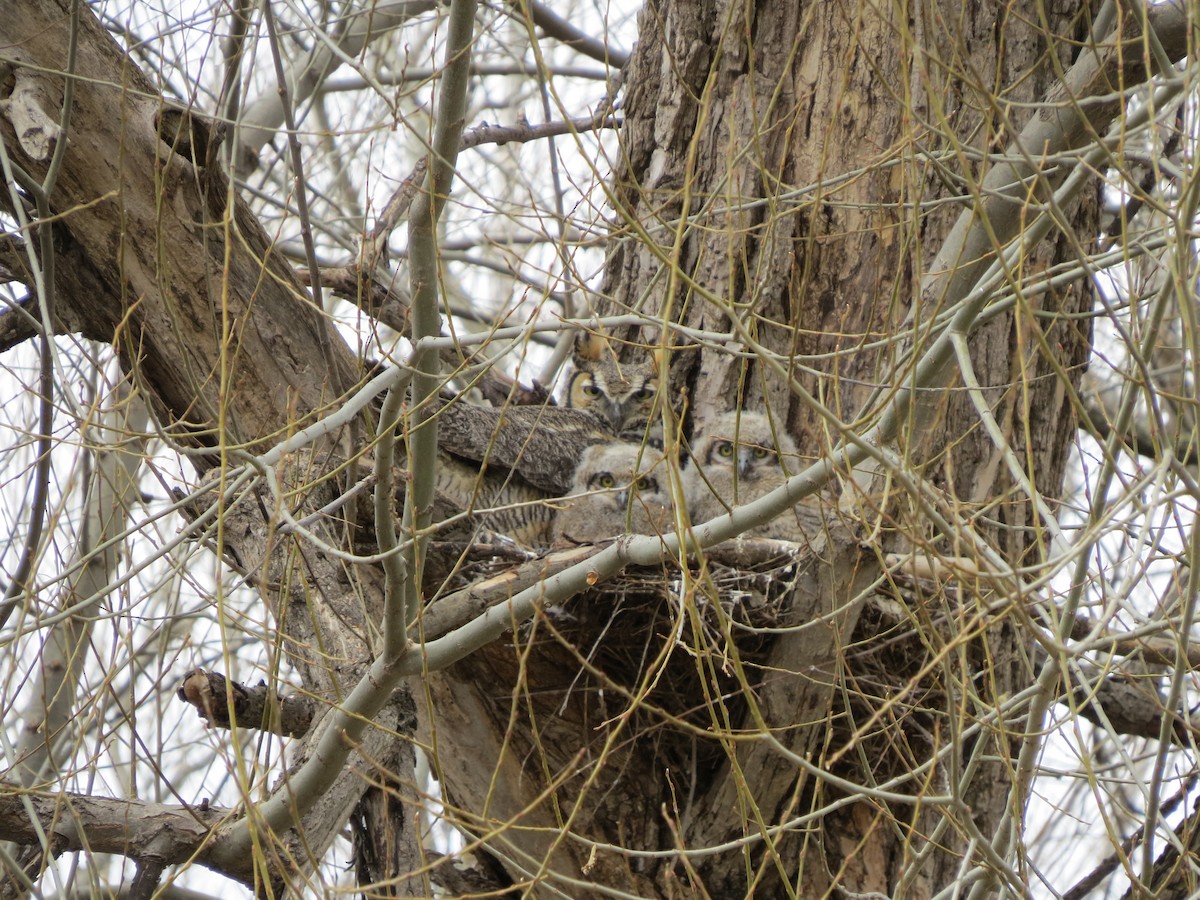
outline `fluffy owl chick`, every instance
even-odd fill
[[[572,370],[568,383],[565,404],[568,408],[587,410],[606,424],[614,434],[626,440],[641,443],[646,437],[648,426],[652,429],[659,389],[657,358],[652,353],[640,362],[619,363],[606,337],[595,333],[584,333],[576,341]],[[656,445],[662,444],[660,434]],[[661,433],[661,421],[657,427]]]
[[[583,454],[575,472],[570,495],[562,500],[552,528],[552,535],[556,542],[589,543],[628,533],[654,535],[667,533],[673,530],[672,507],[665,480],[661,454],[638,444],[622,442],[589,447]]]
[[[797,448],[791,438],[780,429],[773,431],[768,417],[762,413],[730,411],[707,423],[693,444],[692,461],[683,474],[683,483],[690,517],[695,524],[704,523],[729,512],[731,508],[756,500],[785,483],[788,477],[781,462],[781,456],[788,458],[791,471],[796,471]],[[804,539],[798,511],[792,511],[746,532],[745,536],[797,541]]]

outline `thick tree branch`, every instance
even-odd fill
[[[82,851],[122,855],[138,861],[152,861],[166,865],[181,863],[192,860],[245,883],[250,882],[250,860],[243,860],[243,868],[232,870],[213,865],[209,853],[211,846],[206,844],[213,829],[229,815],[229,811],[207,806],[169,806],[141,801],[109,799],[79,794],[29,792],[12,786],[0,787],[0,839],[29,846],[38,846],[39,829],[50,836],[52,854]]]
[[[373,4],[348,17],[340,18],[341,30],[336,35],[327,34],[316,21],[307,23],[319,40],[308,55],[294,61],[290,67],[292,73],[283,93],[271,91],[247,105],[240,119],[239,138],[236,162],[236,171],[245,172],[255,168],[261,150],[273,137],[286,118],[285,97],[290,97],[294,109],[321,88],[323,81],[344,64],[353,62],[371,42],[386,37],[415,18],[437,8],[437,0],[391,0],[387,2]]]
[[[56,225],[71,237],[57,245],[82,253],[82,272],[94,272],[101,289],[62,300],[89,327],[92,336],[112,344],[156,411],[160,424],[184,446],[216,448],[212,455],[195,457],[201,469],[224,462],[227,456],[277,445],[279,434],[297,434],[340,402],[329,384],[351,379],[354,363],[346,345],[331,329],[245,205],[227,191],[221,173],[198,168],[196,155],[182,156],[159,137],[161,103],[155,90],[84,9],[79,16],[75,112],[57,185],[49,200]],[[338,696],[341,682],[369,654],[367,616],[379,614],[370,571],[358,573],[352,586],[344,568],[291,537],[283,551],[261,515],[241,531],[225,530],[227,541],[248,570],[258,571],[278,621],[284,622],[305,685],[316,696]],[[311,814],[296,823],[304,837],[265,831],[251,809],[249,827],[258,828],[258,847],[284,842],[292,859],[313,863],[342,827],[366,786],[359,772],[333,767],[321,790],[298,801]],[[54,75],[63,60],[76,3],[41,1],[5,5],[5,33],[61,97],[63,78]],[[384,714],[362,744],[365,760],[385,758],[397,732],[412,727],[411,716]],[[339,446],[339,433],[328,416],[303,449],[325,462]],[[217,867],[237,871],[252,864],[247,846],[227,839],[216,843]],[[293,871],[271,868],[282,860],[259,856],[256,862],[270,879]],[[17,162],[36,177],[44,177],[44,164],[18,154]],[[321,364],[322,335],[327,335],[337,376]],[[298,546],[304,585],[298,585],[288,555]],[[10,155],[18,146],[5,119],[0,120]],[[121,153],[96,153],[95,148],[117,148]],[[292,603],[306,612],[288,615]],[[320,645],[325,654],[307,652]]]
[[[56,248],[82,254],[82,272],[93,273],[99,290],[63,296],[58,313],[66,322],[79,321],[86,336],[114,343],[127,359],[140,361],[135,370],[166,429],[204,445],[220,444],[215,422],[227,422],[233,439],[252,442],[330,404],[327,378],[313,379],[308,348],[330,324],[305,300],[305,292],[246,207],[237,199],[226,209],[224,197],[210,197],[206,185],[216,182],[195,171],[192,160],[176,153],[158,136],[160,102],[156,91],[87,13],[79,19],[78,76],[72,134],[50,205],[69,237],[56,240]],[[11,5],[7,32],[56,90],[62,91],[62,79],[47,74],[60,64],[71,15],[48,1]],[[354,365],[343,341],[333,341],[337,365],[348,379]],[[45,165],[30,156],[16,160],[36,178],[44,175]],[[121,154],[95,154],[93,147],[123,147]],[[209,294],[222,297],[223,307],[210,303]],[[239,352],[229,353],[229,342],[236,339]],[[60,269],[71,269],[71,261],[60,259]]]
[[[235,721],[239,727],[266,731],[286,736],[299,737],[307,733],[318,710],[317,704],[311,698],[296,694],[285,696],[279,694],[263,682],[252,688],[230,681],[220,674],[197,668],[185,674],[177,691],[177,698],[193,706],[210,727],[229,728]]]
[[[527,9],[531,21],[548,36],[558,40],[583,54],[607,65],[617,68],[623,68],[629,60],[630,53],[614,47],[610,41],[597,38],[583,31],[566,20],[538,0],[521,0],[512,3],[520,13]]]

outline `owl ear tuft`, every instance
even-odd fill
[[[582,331],[576,336],[574,353],[577,358],[592,361],[600,361],[608,347],[608,338],[601,330],[595,331]]]

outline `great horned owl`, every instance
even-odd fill
[[[578,341],[566,406],[548,404],[484,407],[447,394],[436,399],[434,417],[438,424],[439,459],[436,512],[440,519],[450,518],[463,526],[447,524],[444,535],[468,536],[475,525],[502,533],[529,547],[545,546],[555,511],[547,502],[568,493],[579,462],[589,447],[610,445],[621,432],[641,445],[657,398],[656,359],[620,366],[604,335],[588,335]]]
[[[435,513],[438,520],[451,522],[451,527],[439,533],[442,539],[467,538],[476,525],[507,537],[529,549],[539,549],[549,546],[551,524],[556,512],[550,503],[557,494],[540,489],[513,472],[501,469],[480,469],[476,466],[444,454],[437,467]]]
[[[443,453],[472,465],[477,474],[480,469],[511,471],[530,484],[547,492],[547,496],[559,497],[569,490],[574,469],[584,450],[591,445],[611,442],[614,438],[605,425],[589,412],[554,406],[517,406],[502,408],[483,407],[456,400],[440,400],[437,413],[439,448]]]
[[[578,339],[564,407],[552,405],[478,406],[447,395],[436,401],[439,448],[445,454],[490,470],[505,469],[552,496],[561,496],[569,490],[573,474],[586,447],[611,443],[615,437],[662,448],[661,422],[656,423],[655,404],[658,395],[657,356],[649,353],[643,362],[620,365],[604,335],[588,334]]]
[[[689,516],[695,524],[700,524],[727,513],[734,507],[756,500],[784,484],[788,477],[781,463],[781,457],[789,459],[788,468],[793,474],[798,468],[798,454],[794,441],[780,428],[773,431],[769,417],[759,412],[739,412],[735,410],[720,415],[704,426],[700,435],[693,441],[691,462],[682,475]],[[797,508],[744,533],[748,535],[800,542],[805,535],[800,523],[806,519]]]
[[[620,364],[607,338],[601,333],[584,332],[576,340],[572,371],[568,381],[565,404],[568,408],[588,411],[607,424],[614,434],[625,440],[640,443],[646,440],[649,427],[650,441],[661,447],[661,422],[657,423],[658,437],[655,441],[656,405],[659,393],[658,355],[650,352],[645,360]]]
[[[589,543],[628,533],[654,535],[669,533],[674,528],[671,501],[668,493],[663,456],[656,451],[631,442],[621,442],[595,446],[586,449],[575,471],[570,496],[561,501],[553,524],[552,535],[555,540],[577,543]]]

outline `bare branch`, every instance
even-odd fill
[[[204,846],[214,828],[229,815],[229,811],[207,806],[167,806],[143,801],[108,799],[81,794],[32,792],[0,789],[0,839],[27,845],[37,845],[39,830],[51,835],[53,853],[84,851],[116,854],[169,866],[194,859],[210,867]],[[251,867],[247,859],[244,869],[219,872],[246,882]],[[27,803],[36,821],[36,826],[27,813]]]
[[[317,23],[310,23],[319,41],[309,54],[293,63],[285,94],[268,94],[247,105],[241,117],[236,167],[239,172],[245,172],[257,165],[260,150],[268,143],[285,120],[285,97],[290,97],[294,108],[318,91],[326,78],[344,64],[352,63],[370,42],[386,37],[396,29],[402,27],[414,18],[437,8],[437,0],[391,0],[383,3],[373,4],[343,20],[341,30],[335,35],[327,35]]]
[[[522,13],[527,9],[532,22],[548,36],[556,39],[583,54],[615,68],[623,68],[629,60],[628,52],[613,47],[611,43],[588,34],[576,27],[538,0],[521,0],[521,2],[511,4],[517,7],[517,12]]]
[[[277,734],[295,737],[303,736],[309,729],[317,711],[317,706],[311,698],[296,694],[285,697],[274,691],[264,682],[252,688],[230,681],[220,674],[197,668],[184,675],[177,692],[179,699],[193,706],[201,717],[210,727],[229,728],[235,721],[239,727],[266,731]]]

